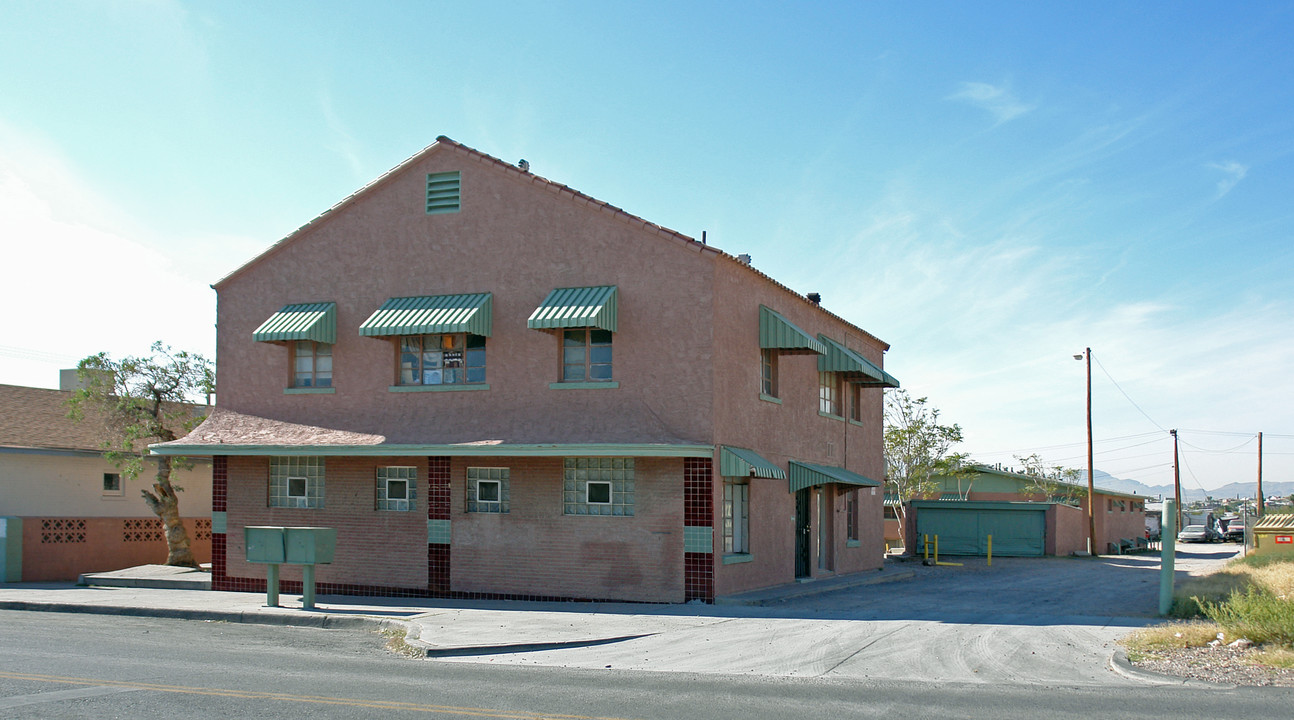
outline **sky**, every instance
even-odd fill
[[[1173,482],[1171,429],[1179,429],[1182,486],[1207,489],[1257,479],[1257,433],[1263,432],[1263,480],[1294,481],[1294,201],[1294,2],[616,2],[234,2],[6,0],[0,6],[0,383],[56,388],[59,370],[92,353],[143,354],[154,339],[214,357],[215,281],[443,135],[510,162],[525,158],[536,173],[734,254],[749,253],[755,266],[889,343],[885,368],[965,431],[961,450],[982,462],[1016,465],[1016,457],[1038,453],[1049,465],[1086,466],[1086,348],[1091,348],[1096,470],[1155,486]]]

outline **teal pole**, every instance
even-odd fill
[[[1172,605],[1173,598],[1176,526],[1177,511],[1174,501],[1165,499],[1161,523],[1161,567],[1159,609],[1159,615],[1167,615]]]
[[[303,573],[303,590],[302,603],[303,609],[311,610],[315,608],[315,564],[305,564],[302,569]]]
[[[280,585],[279,578],[279,572],[280,568],[278,564],[267,564],[267,598],[266,605],[269,607],[279,607],[279,602]]]

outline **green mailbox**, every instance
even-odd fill
[[[285,534],[286,559],[282,562],[293,564],[327,564],[333,562],[337,533],[335,528],[311,527],[288,527],[282,529]]]
[[[257,526],[246,526],[244,530],[247,562],[260,563],[279,564],[285,562],[285,550],[284,535],[285,528],[281,527]]]

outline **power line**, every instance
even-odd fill
[[[1251,437],[1241,444],[1226,450],[1212,450],[1199,447],[1181,440],[1181,444],[1198,451],[1213,454],[1226,454],[1234,452],[1251,444],[1257,439],[1256,435]]]
[[[1092,357],[1096,360],[1098,366],[1111,382],[1128,401],[1135,408],[1150,422],[1163,432],[1169,432],[1163,427],[1152,419],[1128,394],[1114,379],[1095,356]]]

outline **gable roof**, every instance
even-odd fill
[[[1033,477],[1026,474],[1003,470],[988,465],[973,465],[969,468],[981,473],[994,475],[1013,480],[1019,481],[1022,485],[1034,481]],[[1094,485],[1094,493],[1119,498],[1124,498],[1144,501],[1150,499],[1146,496],[1105,489]],[[1085,483],[1081,484],[1056,481],[1059,485],[1068,486],[1086,493],[1087,487]]]
[[[734,264],[776,287],[882,346],[882,351],[888,350],[891,346],[872,334],[821,306],[736,257],[714,247],[678,232],[647,220],[567,186],[535,174],[441,135],[434,142],[369,183],[363,186],[210,286],[218,291],[239,275],[293,243],[371,191],[384,184],[407,168],[436,152],[452,151],[480,164],[507,173],[515,179],[525,181],[567,199],[610,214],[614,218],[648,232]]]
[[[77,422],[68,417],[66,402],[73,396],[71,391],[0,384],[0,450],[40,450],[100,453],[105,424],[103,416],[90,408],[86,409],[84,420]],[[193,409],[205,406],[192,405]]]

